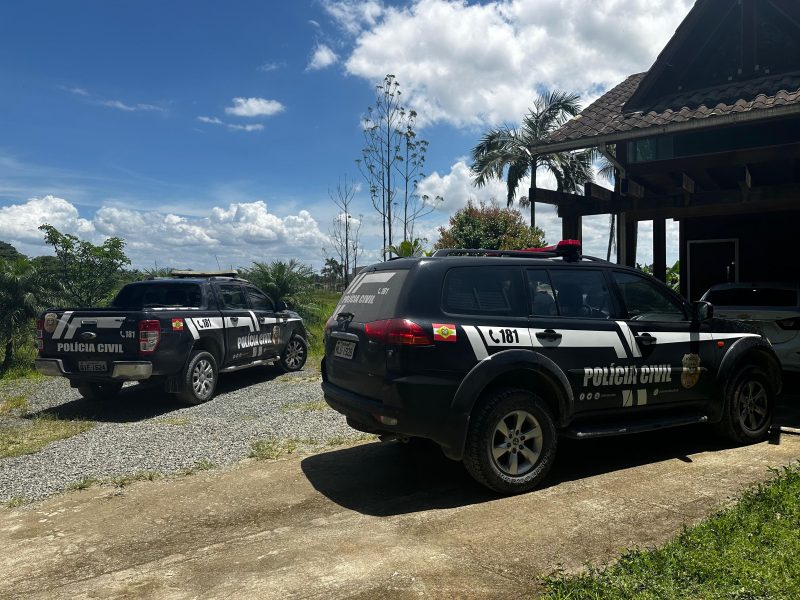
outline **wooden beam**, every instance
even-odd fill
[[[584,187],[586,197],[593,198],[604,201],[610,202],[613,196],[613,191],[598,185],[592,182],[587,182]]]
[[[582,202],[585,198],[581,195],[564,192],[559,192],[542,188],[535,188],[535,194],[536,202],[554,205],[559,205],[565,202]]]
[[[562,218],[562,239],[575,239],[582,240],[582,216],[573,214]]]
[[[627,195],[638,199],[644,198],[645,194],[645,187],[640,184],[634,180],[629,178],[628,180],[628,186]]]
[[[653,275],[662,282],[666,282],[666,222],[664,218],[653,219]]]
[[[741,192],[737,192],[739,196],[739,201],[735,203],[709,204],[700,206],[694,205],[686,207],[674,207],[658,209],[647,209],[628,212],[629,218],[639,221],[661,218],[671,218],[678,219],[700,217],[724,216],[738,214],[758,214],[771,212],[800,211],[800,202],[797,198],[756,202],[752,200],[745,202],[741,201]]]

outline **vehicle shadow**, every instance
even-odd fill
[[[175,395],[166,393],[160,385],[147,383],[124,387],[119,394],[112,399],[104,401],[91,401],[82,397],[76,389],[70,391],[75,398],[62,404],[39,411],[29,413],[26,418],[48,417],[66,420],[87,420],[111,423],[130,423],[163,416],[191,406],[179,401]],[[224,394],[242,389],[255,384],[269,382],[282,375],[283,371],[269,367],[253,368],[221,375],[217,389],[217,395],[210,402],[225,402]]]
[[[482,487],[469,476],[462,464],[447,459],[434,444],[412,448],[397,442],[381,443],[377,442],[318,454],[304,459],[301,464],[304,474],[316,490],[343,507],[371,516],[387,516],[472,505],[497,499],[501,496]],[[631,435],[587,440],[560,439],[557,458],[549,475],[539,489],[639,466],[671,460],[692,463],[692,455],[704,452],[713,452],[733,446],[717,437],[708,425],[694,425],[684,427]],[[780,443],[783,434],[779,426],[787,426],[786,418],[800,428],[800,412],[797,408],[799,398],[783,397],[769,443]]]

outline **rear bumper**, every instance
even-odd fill
[[[321,385],[326,403],[335,410],[361,425],[359,429],[376,433],[393,433],[405,436],[427,438],[439,444],[447,457],[457,461],[463,459],[463,442],[469,418],[464,415],[450,414],[444,419],[395,406],[388,406],[380,401],[357,394],[324,380]]]
[[[65,371],[62,359],[37,358],[35,362],[36,370],[43,375],[67,377],[71,379],[81,379],[103,381],[113,380],[118,381],[138,381],[145,380],[151,377],[153,368],[152,363],[143,361],[116,361],[111,363],[112,367],[110,374],[76,372]]]

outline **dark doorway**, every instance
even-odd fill
[[[691,301],[697,300],[714,284],[738,281],[738,239],[724,239],[720,240],[688,240],[687,263],[689,278],[688,294]]]

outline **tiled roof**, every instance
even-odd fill
[[[742,112],[766,111],[774,107],[796,104],[800,105],[800,73],[782,75],[741,82],[735,82],[720,86],[680,94],[661,100],[647,111],[625,112],[624,105],[634,92],[647,73],[639,73],[628,77],[625,81],[613,88],[552,134],[548,140],[549,144],[583,139],[671,124],[697,119],[705,119]]]

